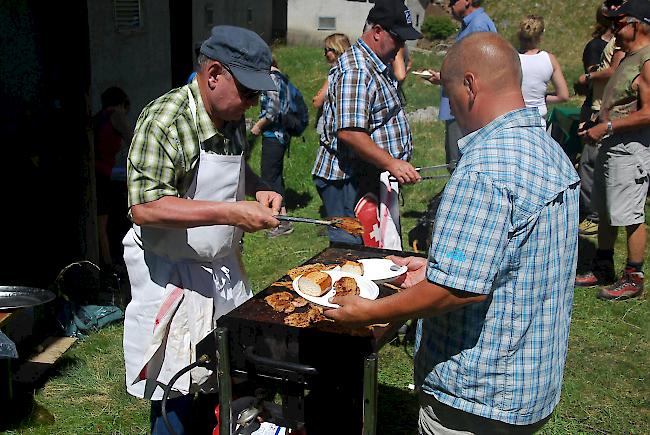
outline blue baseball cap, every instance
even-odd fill
[[[272,60],[271,50],[261,37],[256,33],[244,28],[234,26],[220,25],[212,28],[210,37],[201,44],[200,53],[210,58],[226,65],[235,77],[237,81],[247,88],[261,91],[277,89],[270,75],[270,71]]]

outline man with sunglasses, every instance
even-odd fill
[[[480,32],[497,32],[496,27],[488,15],[481,6],[482,0],[450,0],[448,5],[453,18],[461,22],[461,28],[455,39],[455,43],[459,41],[473,33]],[[460,157],[457,141],[463,137],[460,127],[451,111],[449,100],[444,88],[441,88],[439,119],[445,122],[445,145],[446,161],[449,172],[453,172]],[[431,83],[441,85],[440,72],[431,70],[432,76],[428,79]]]
[[[411,132],[399,97],[396,81],[390,76],[388,65],[406,41],[423,37],[412,25],[411,14],[402,0],[377,0],[369,13],[363,33],[357,42],[341,55],[329,74],[328,94],[323,107],[324,129],[312,174],[314,181],[328,215],[354,216],[355,205],[360,196],[371,191],[379,199],[380,172],[387,171],[402,184],[417,183],[421,178],[409,161],[413,153]],[[346,234],[340,230],[330,231],[330,241],[348,243],[361,243],[360,238]],[[399,229],[399,214],[391,217]]]
[[[608,82],[604,91],[598,123],[580,133],[589,141],[600,144],[594,175],[594,204],[601,217],[598,235],[598,249],[590,272],[576,278],[576,284],[585,286],[611,283],[615,278],[613,256],[618,227],[625,227],[627,235],[627,262],[622,275],[617,282],[600,290],[598,298],[608,300],[621,300],[640,296],[643,292],[644,282],[643,266],[646,246],[645,207],[650,171],[650,0],[629,0],[611,14],[615,21],[615,35],[617,43],[625,52],[625,56]]]
[[[272,57],[269,47],[258,35],[246,29],[229,26],[216,26],[200,49],[198,73],[191,83],[170,91],[147,105],[139,116],[127,162],[129,207],[133,226],[124,239],[124,256],[130,279],[132,299],[126,309],[124,327],[124,349],[127,391],[134,396],[151,400],[151,428],[153,433],[167,433],[161,417],[161,401],[164,389],[175,374],[195,360],[195,346],[214,326],[218,318],[253,296],[241,263],[240,244],[242,233],[277,227],[280,222],[273,216],[279,214],[282,197],[270,190],[248,166],[241,155],[247,146],[244,121],[244,112],[258,102],[260,91],[276,89],[270,74]],[[187,433],[185,426],[195,391],[208,390],[212,372],[198,367],[177,380],[173,386],[167,406],[167,413],[176,433]],[[245,194],[254,197],[255,201],[245,201]]]

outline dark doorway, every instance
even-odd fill
[[[169,0],[170,18],[171,75],[172,79],[172,87],[178,87],[186,84],[188,78],[192,72],[194,61],[192,35],[192,10],[191,3],[183,0]]]
[[[62,267],[85,256],[88,242],[86,218],[90,193],[89,169],[92,165],[88,133],[90,124],[88,97],[90,79],[87,0],[71,0],[65,3],[22,0],[6,0],[0,10],[0,100],[0,136],[3,142],[4,186],[0,231],[4,255],[0,271],[0,285],[16,284],[46,287],[51,284]]]
[[[272,23],[272,34],[271,43],[286,42],[287,30],[287,0],[273,0]]]

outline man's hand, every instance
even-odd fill
[[[395,179],[401,184],[414,184],[420,181],[421,177],[419,174],[411,164],[405,161],[398,159],[392,159],[387,168],[386,168]]]
[[[263,190],[255,192],[255,196],[258,203],[271,209],[274,216],[280,214],[282,203],[283,197],[278,193],[273,191]]]
[[[400,266],[406,266],[408,270],[406,273],[396,278],[393,282],[400,285],[404,288],[410,287],[426,279],[426,271],[428,262],[426,258],[418,257],[408,257],[388,256],[387,258]]]
[[[233,224],[247,232],[253,232],[265,229],[274,228],[280,225],[280,222],[274,217],[273,209],[258,202],[252,201],[238,201],[233,208]]]
[[[250,133],[255,136],[259,136],[261,133],[261,129],[260,127],[257,123],[251,127]]]
[[[426,80],[433,84],[438,85],[440,85],[441,81],[441,76],[439,71],[431,70],[432,69],[428,69],[426,70],[432,74],[430,77],[426,78]]]
[[[348,295],[350,296],[335,296],[329,299],[331,303],[338,304],[341,308],[325,310],[323,314],[327,317],[336,321],[347,324],[351,326],[364,326],[373,323],[369,315],[371,305],[376,302],[357,296]]]
[[[578,133],[579,136],[592,143],[596,143],[600,142],[605,135],[607,131],[607,124],[602,122],[586,130],[580,130]]]
[[[578,83],[583,86],[585,86],[587,85],[589,81],[587,78],[586,74],[581,74],[578,79]]]

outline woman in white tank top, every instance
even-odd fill
[[[526,107],[537,107],[544,122],[547,114],[547,104],[567,101],[569,97],[568,88],[560,66],[555,56],[538,48],[544,29],[544,21],[541,16],[529,15],[520,23],[518,35],[520,44],[519,53],[523,75],[522,90]],[[549,81],[553,83],[555,94],[547,94],[547,85]]]

